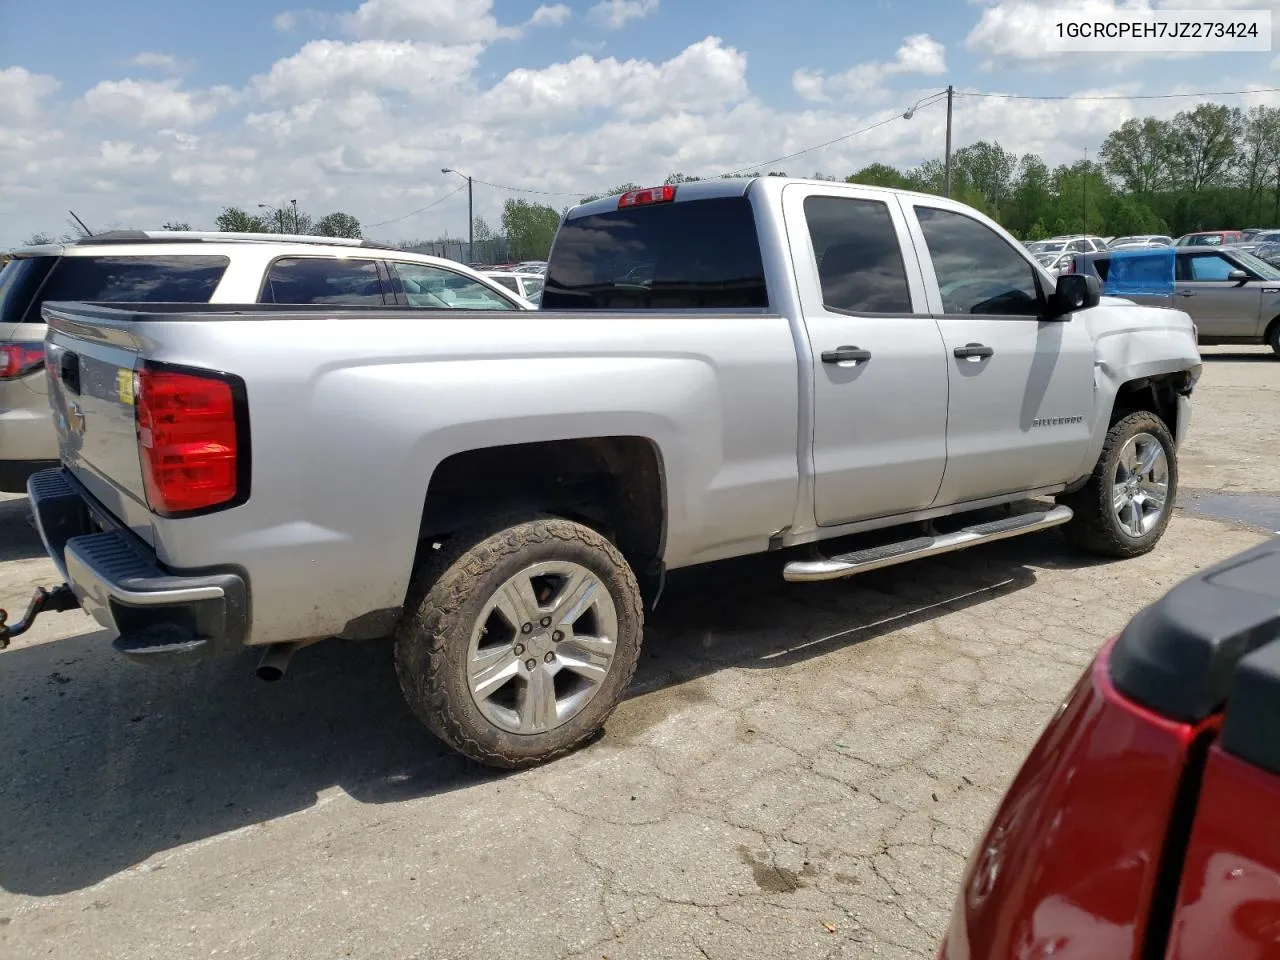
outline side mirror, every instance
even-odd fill
[[[1231,271],[1228,275],[1227,279],[1233,282],[1244,283],[1250,281],[1250,275],[1244,270],[1237,269]]]
[[[1070,273],[1060,275],[1057,279],[1054,293],[1048,298],[1048,315],[1050,319],[1062,317],[1074,312],[1091,308],[1099,304],[1101,295],[1101,284],[1094,275]]]

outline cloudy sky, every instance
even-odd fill
[[[361,218],[369,235],[388,240],[466,233],[466,191],[440,168],[453,166],[477,178],[476,211],[495,221],[506,197],[520,196],[561,206],[622,181],[657,182],[670,172],[710,175],[751,168],[895,117],[875,129],[774,165],[793,174],[847,173],[874,160],[908,166],[943,152],[945,108],[936,102],[904,121],[906,107],[954,83],[956,146],[987,137],[1017,152],[1037,151],[1053,162],[1077,159],[1128,116],[1170,115],[1195,100],[1035,100],[973,96],[977,93],[1047,97],[1159,94],[1280,87],[1280,62],[1273,52],[1150,58],[1046,53],[1047,9],[1058,7],[1270,8],[1280,28],[1280,0],[785,0],[318,0],[307,9],[276,0],[63,0],[48,4],[0,0],[0,248],[20,244],[35,231],[64,232],[69,208],[95,229],[183,220],[208,228],[222,206],[291,201],[316,215],[339,209]],[[1258,92],[1220,100],[1244,106],[1280,102],[1276,93]]]

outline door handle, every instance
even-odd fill
[[[1176,292],[1176,296],[1185,297],[1191,297],[1195,296],[1195,292],[1188,290],[1180,290]]]
[[[957,358],[966,359],[972,362],[977,362],[983,359],[991,357],[994,353],[994,349],[986,345],[974,342],[975,343],[969,343],[962,347],[955,347],[953,353]]]
[[[822,352],[821,359],[823,363],[838,364],[856,363],[867,361],[872,357],[870,351],[853,346],[842,346],[835,349]]]

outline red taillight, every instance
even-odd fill
[[[619,198],[618,205],[619,209],[674,201],[676,193],[676,185],[664,185],[625,193]]]
[[[0,380],[16,378],[34,372],[44,364],[44,347],[42,343],[7,343],[0,345]]]
[[[235,393],[230,382],[219,377],[145,367],[135,374],[135,408],[140,459],[148,503],[155,512],[168,515],[204,510],[240,499],[248,492],[240,489],[240,443],[248,440],[238,434]]]

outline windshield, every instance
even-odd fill
[[[1234,253],[1235,258],[1248,268],[1256,273],[1264,280],[1280,280],[1280,271],[1265,260],[1245,251],[1237,250]]]

